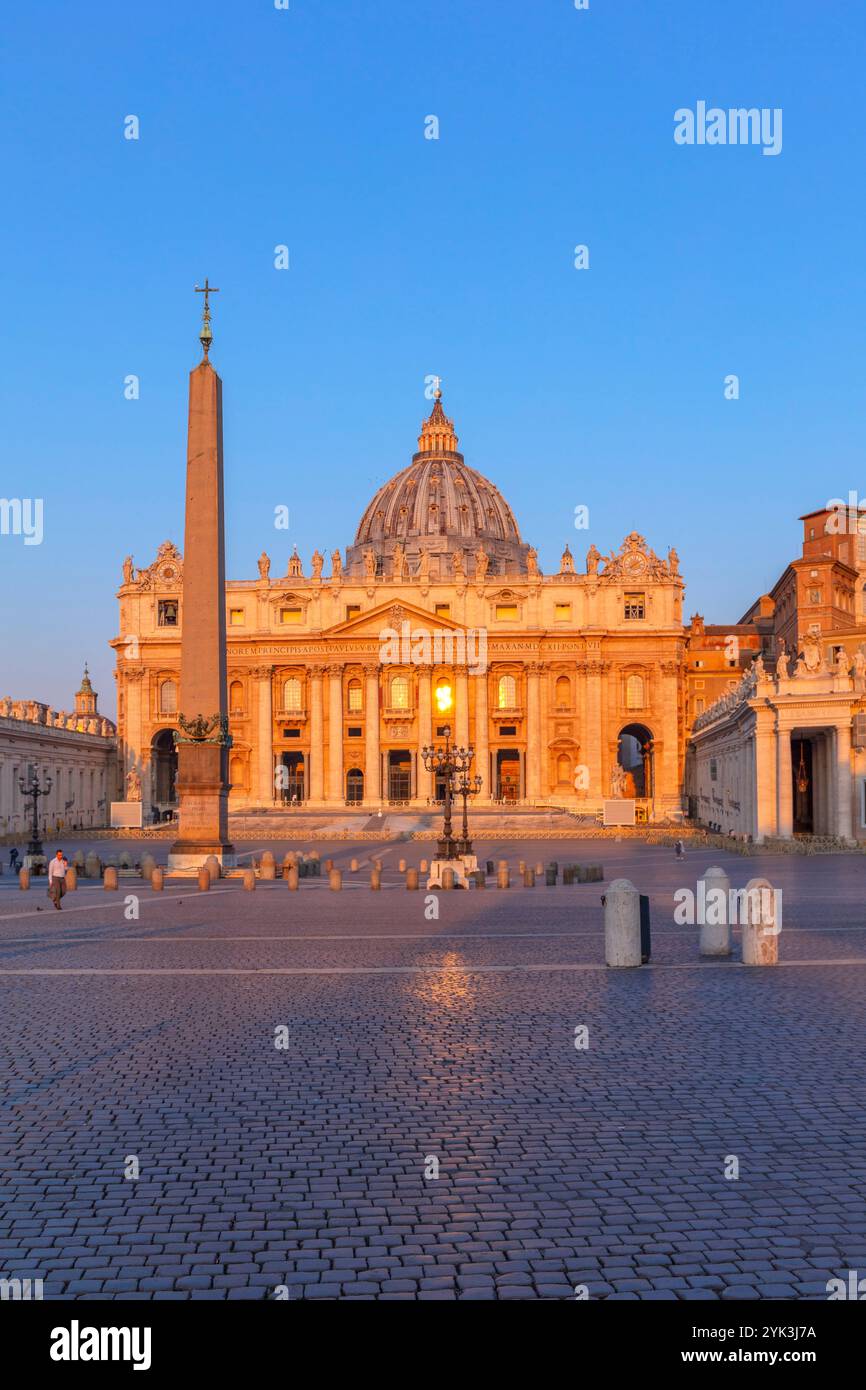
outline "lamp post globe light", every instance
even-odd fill
[[[440,886],[442,872],[447,866],[454,871],[455,883],[466,887],[466,875],[476,864],[468,834],[467,798],[481,788],[481,777],[471,778],[469,774],[475,754],[474,746],[458,747],[451,744],[451,726],[447,723],[441,731],[445,741],[443,746],[425,745],[421,751],[425,769],[436,774],[442,779],[444,787],[444,807],[443,832],[437,843],[437,857],[432,863],[427,887]],[[453,837],[452,812],[455,791],[464,797],[463,833],[459,841]],[[437,705],[442,712],[451,707],[450,687],[440,687],[437,691]]]

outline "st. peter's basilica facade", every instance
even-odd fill
[[[438,394],[411,462],[380,488],[361,517],[353,545],[326,560],[316,551],[308,574],[295,553],[282,577],[273,576],[268,555],[259,557],[257,578],[226,581],[227,662],[230,723],[230,807],[234,810],[294,805],[314,808],[428,806],[443,794],[420,751],[450,728],[458,745],[473,744],[482,804],[517,803],[597,810],[612,795],[636,796],[639,813],[653,820],[680,811],[685,735],[685,639],[677,555],[660,560],[634,531],[606,558],[591,545],[580,573],[567,545],[557,574],[544,575],[496,486],[466,464]],[[140,777],[145,822],[168,814],[176,802],[173,734],[177,727],[183,599],[183,557],[168,541],[147,569],[125,562],[117,639],[119,785],[132,770]]]

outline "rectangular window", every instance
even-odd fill
[[[516,736],[517,730],[515,725],[502,725],[500,731],[502,736]]]
[[[359,615],[361,611],[361,608],[359,604],[347,604],[345,610],[345,619],[348,621]]]
[[[178,626],[178,604],[177,600],[158,600],[158,626]]]
[[[229,612],[230,626],[241,626],[244,622],[244,609],[240,608],[231,608]]]
[[[571,604],[565,603],[557,603],[555,606],[555,622],[571,622]]]
[[[705,707],[705,702],[703,698],[698,698],[695,702],[695,713],[699,714],[703,712]]]
[[[809,602],[813,604],[820,604],[821,600],[821,589],[809,589]]]
[[[283,737],[287,739],[290,738],[299,738],[301,731],[299,728],[284,728],[283,733]]]
[[[348,686],[348,708],[350,712],[360,712],[363,707],[363,693],[360,683],[352,683]]]
[[[519,618],[518,606],[515,604],[497,604],[495,609],[496,621],[515,621]]]
[[[347,731],[350,738],[360,738],[363,734],[363,729],[359,726],[349,726]]]
[[[451,604],[442,602],[444,603],[435,603],[434,608],[435,614],[440,617],[448,618],[451,614]]]
[[[710,777],[712,781],[718,781],[718,773],[717,760],[714,758],[710,760]]]
[[[300,624],[302,621],[302,609],[299,607],[288,607],[280,609],[280,621],[282,625],[293,624]]]
[[[645,618],[645,597],[644,593],[625,593],[624,604],[624,616],[626,620],[640,620]]]

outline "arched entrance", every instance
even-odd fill
[[[640,799],[652,799],[654,786],[653,739],[651,731],[644,725],[635,723],[624,726],[618,735],[617,752],[617,763],[622,772],[614,775],[621,784],[618,795]]]
[[[176,778],[177,774],[177,753],[171,729],[164,729],[154,734],[151,745],[152,777],[152,802],[156,820],[167,818],[177,806]]]
[[[346,799],[347,803],[352,804],[361,803],[363,800],[364,788],[364,776],[362,771],[357,768],[352,768],[347,772],[346,781]]]
[[[305,800],[305,758],[303,752],[285,752],[280,755],[283,774],[280,779],[281,789],[281,798],[285,804],[297,804]]]

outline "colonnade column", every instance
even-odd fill
[[[485,670],[474,677],[475,705],[475,741],[476,757],[474,772],[482,776],[482,785],[478,800],[485,803],[491,801],[492,789],[490,785],[488,716],[488,677]]]
[[[466,668],[457,668],[456,676],[455,727],[455,743],[461,747],[467,747],[469,740],[468,676]]]
[[[836,768],[837,798],[836,802],[837,820],[837,836],[848,840],[852,839],[852,794],[851,755],[851,727],[845,716],[844,721],[836,727]]]
[[[328,666],[329,688],[328,790],[328,801],[338,804],[344,800],[343,773],[343,738],[342,691],[343,667],[339,664]]]
[[[793,835],[793,804],[791,730],[784,725],[779,725],[776,732],[777,776],[777,833],[780,838],[790,839]]]
[[[755,788],[756,810],[756,837],[759,841],[776,834],[776,759],[774,731],[771,722],[760,717],[755,732]]]
[[[371,804],[379,801],[381,796],[380,779],[380,721],[379,698],[379,665],[368,665],[364,667],[365,681],[364,711],[365,717],[365,754],[364,801]]]
[[[255,673],[258,679],[257,690],[258,723],[257,734],[257,798],[262,805],[269,806],[273,804],[275,787],[274,776],[272,734],[273,730],[272,701],[272,667],[258,668]]]
[[[603,663],[591,660],[586,665],[586,726],[581,735],[582,749],[586,751],[584,761],[588,774],[588,793],[590,797],[603,798],[607,794],[606,789],[602,784],[602,732],[601,709],[601,684],[603,669]]]
[[[323,701],[323,679],[325,667],[313,666],[310,670],[310,697],[311,701],[310,718],[309,797],[312,802],[319,803],[324,799],[324,770],[323,766],[324,736]]]
[[[432,727],[431,723],[432,693],[431,689],[432,667],[421,665],[418,669],[418,726],[417,749],[417,799],[425,803],[432,798],[432,773],[425,768],[422,753],[423,747],[432,743]]]

